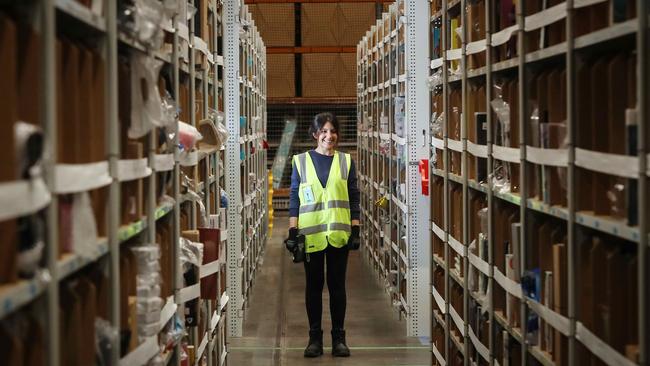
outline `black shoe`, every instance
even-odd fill
[[[343,330],[332,330],[332,355],[335,357],[350,357],[350,351],[347,345],[346,346],[345,331]]]
[[[323,330],[309,330],[309,343],[304,352],[304,357],[309,358],[314,358],[323,355]]]

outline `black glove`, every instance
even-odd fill
[[[299,235],[297,228],[294,227],[289,229],[289,237],[284,241],[285,245],[288,251],[292,254],[294,263],[303,262],[305,258],[304,237],[303,235]]]
[[[360,226],[356,225],[351,227],[351,234],[348,240],[348,246],[349,250],[358,250],[360,246]]]
[[[285,246],[289,252],[293,253],[295,249],[297,243],[298,229],[294,227],[293,227],[289,229],[288,239],[287,237],[284,242]]]

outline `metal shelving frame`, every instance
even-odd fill
[[[428,71],[427,64],[427,47],[422,47],[422,43],[428,43],[428,2],[408,1],[391,4],[389,12],[382,16],[361,41],[357,47],[358,60],[358,103],[359,123],[363,124],[365,117],[372,119],[373,127],[358,133],[359,159],[359,175],[362,186],[362,221],[365,257],[377,271],[380,281],[385,281],[393,303],[400,315],[405,314],[408,336],[428,336],[430,332],[430,296],[422,296],[430,291],[430,231],[425,223],[429,222],[428,199],[423,195],[419,170],[419,160],[428,159],[428,124],[429,108],[426,81]],[[404,138],[395,133],[395,99],[398,95],[405,98]],[[388,227],[386,232],[386,223],[382,222],[374,203],[381,197],[388,199]],[[379,154],[379,145],[383,141],[390,145],[390,154]],[[388,131],[380,130],[383,116]],[[400,196],[400,184],[404,185],[404,201]],[[396,243],[391,236],[394,229],[397,234]],[[392,185],[392,179],[397,179],[397,188]],[[397,155],[399,149],[404,149],[402,157]],[[404,181],[399,178],[403,173]]]
[[[224,83],[225,89],[225,107],[227,126],[231,138],[228,143],[226,157],[227,166],[226,187],[229,199],[229,212],[228,217],[229,227],[228,266],[227,286],[230,299],[228,334],[239,338],[242,334],[245,312],[249,304],[248,300],[258,265],[262,257],[268,233],[268,179],[266,165],[266,152],[261,143],[266,134],[266,49],[246,7],[235,1],[230,1],[225,4],[225,29],[224,62],[226,71]]]
[[[171,55],[163,55],[160,51],[148,49],[117,28],[117,0],[103,0],[102,15],[97,15],[72,0],[44,0],[28,6],[37,13],[37,28],[42,37],[42,57],[41,68],[43,85],[41,99],[43,114],[41,123],[46,141],[43,162],[44,179],[50,192],[55,191],[57,173],[57,100],[55,52],[57,30],[68,27],[68,23],[56,21],[62,15],[76,22],[75,27],[87,27],[97,42],[99,51],[106,63],[105,92],[107,159],[111,181],[109,185],[107,238],[98,238],[97,247],[92,257],[82,257],[73,253],[59,258],[58,229],[58,196],[53,193],[47,209],[46,254],[46,266],[36,278],[4,286],[0,296],[0,319],[23,310],[24,306],[40,301],[44,296],[43,319],[46,327],[47,365],[58,366],[60,362],[59,354],[62,341],[59,336],[59,286],[65,278],[91,265],[107,265],[109,276],[109,323],[119,329],[120,319],[119,254],[122,242],[143,234],[143,241],[155,242],[157,220],[171,213],[173,250],[176,260],[173,270],[173,301],[178,304],[177,313],[184,314],[180,297],[182,282],[179,241],[181,204],[187,201],[187,196],[181,195],[179,151],[175,148],[173,155],[173,203],[157,204],[156,189],[156,135],[152,132],[148,134],[149,148],[145,153],[151,174],[145,176],[148,196],[144,197],[146,217],[124,226],[120,224],[120,183],[118,173],[120,162],[120,123],[118,119],[118,49],[124,48],[127,52],[142,52],[163,61],[172,78],[172,94],[178,101],[180,76],[189,77],[192,86],[189,106],[179,106],[191,110],[191,124],[196,125],[195,105],[199,101],[203,106],[201,117],[206,118],[209,104],[219,107],[224,85],[219,76],[224,67],[223,56],[219,54],[219,40],[229,35],[221,17],[223,4],[215,0],[210,0],[208,5],[212,15],[214,42],[203,51],[190,45],[190,65],[183,65],[179,60],[179,16],[174,17],[171,29],[165,30],[173,36]],[[226,316],[221,313],[228,305],[228,295],[219,297],[217,309],[209,309],[207,323],[216,325],[206,334],[209,346],[205,348],[209,365],[224,365],[227,353],[224,328]],[[215,194],[219,197],[222,184],[220,168],[221,152],[206,153],[199,160],[206,160],[206,182],[200,183],[208,212],[219,214],[219,198],[215,208],[210,210],[211,195]],[[112,365],[122,365],[130,358],[129,365],[144,364],[159,352],[157,340],[153,343],[145,342],[120,361],[120,342],[116,338],[112,347]],[[197,73],[194,63],[197,52],[211,53],[207,67]],[[166,358],[167,363],[180,364],[180,344]],[[203,101],[196,100],[195,82],[203,89]],[[215,346],[219,347],[221,354],[219,361],[211,357]],[[189,26],[189,44],[194,42],[193,26]],[[196,334],[190,337],[197,349],[199,340]],[[210,178],[211,166],[215,166],[215,178]],[[231,6],[235,1],[227,1],[225,7]],[[237,36],[239,29],[229,29]],[[136,352],[140,354],[135,362],[133,357]],[[194,219],[190,230],[197,227]],[[178,144],[177,133],[173,143]],[[210,90],[214,99],[209,101]],[[232,148],[239,153],[238,145]],[[212,69],[212,79],[208,78]]]
[[[467,63],[467,14],[465,10],[469,0],[448,1],[443,0],[439,11],[431,13],[431,22],[442,19],[442,58],[431,63],[431,68],[442,67],[442,82],[443,104],[438,112],[444,111],[443,141],[431,141],[431,151],[443,150],[442,168],[431,166],[431,181],[436,177],[444,180],[444,217],[432,218],[431,229],[442,241],[444,246],[444,260],[431,256],[432,267],[441,266],[445,272],[445,289],[430,289],[444,296],[443,317],[433,316],[435,322],[439,322],[445,333],[445,349],[438,349],[432,344],[435,365],[453,362],[451,348],[454,343],[464,356],[464,365],[481,364],[499,365],[502,361],[495,358],[495,320],[522,348],[520,364],[556,365],[553,357],[525,340],[527,317],[538,305],[526,299],[519,300],[521,329],[512,329],[494,314],[494,288],[500,286],[495,278],[494,253],[495,202],[501,200],[519,206],[520,238],[520,276],[527,266],[526,259],[527,222],[533,212],[567,222],[567,314],[559,314],[548,308],[542,310],[559,326],[550,325],[565,334],[568,341],[568,365],[578,364],[577,346],[581,344],[607,365],[647,365],[649,359],[648,320],[648,199],[647,194],[648,168],[648,103],[650,99],[648,54],[650,47],[648,20],[650,8],[646,0],[635,1],[637,17],[576,38],[573,31],[577,8],[601,2],[570,0],[564,2],[563,15],[559,21],[563,23],[566,41],[557,45],[526,53],[526,24],[529,19],[521,1],[517,10],[516,29],[518,55],[511,60],[492,62],[495,48],[490,41],[497,32],[493,23],[496,0],[485,0],[486,47],[481,52],[485,53],[487,62],[484,67],[470,70]],[[587,212],[578,212],[576,206],[577,187],[575,177],[578,164],[576,160],[576,75],[576,59],[586,50],[605,48],[605,43],[635,36],[636,51],[637,91],[638,153],[636,157],[638,178],[639,226],[632,227],[605,217],[599,217]],[[577,320],[576,286],[578,231],[601,232],[635,244],[638,258],[638,328],[632,331],[638,332],[638,361],[634,362],[620,354],[609,345],[595,336]],[[490,179],[483,184],[469,178],[467,160],[475,156],[468,148],[468,115],[461,114],[462,174],[458,176],[450,171],[451,152],[456,150],[450,149],[449,92],[450,84],[460,82],[462,90],[462,109],[466,110],[469,78],[481,78],[486,87],[487,121],[487,143],[485,147],[488,173],[493,172],[494,163],[495,123],[489,102],[494,98],[492,88],[493,80],[505,71],[518,80],[519,113],[516,121],[519,131],[517,149],[520,169],[520,192],[516,194],[496,192]],[[532,67],[557,61],[566,66],[566,107],[568,140],[569,144],[566,153],[568,183],[567,192],[567,207],[550,206],[528,197],[528,171],[524,167],[532,162],[527,155],[526,139],[528,100],[527,82],[530,78]],[[488,261],[482,264],[487,273],[489,295],[482,304],[487,310],[489,322],[488,343],[484,345],[474,336],[469,321],[469,301],[479,301],[469,290],[467,270],[472,266],[480,273],[481,269],[472,263],[468,245],[472,240],[469,229],[469,197],[471,191],[484,195],[488,210]],[[451,232],[450,183],[463,185],[463,211],[462,254],[455,249]],[[450,28],[450,11],[461,15],[462,41],[460,63],[462,78],[449,76],[449,40],[456,30]],[[450,329],[457,328],[458,323],[450,313],[450,286],[454,281],[463,287],[463,315],[461,321],[461,342],[450,335]],[[452,255],[462,256],[464,277],[462,281],[450,270]],[[438,305],[433,305],[430,310],[434,315],[438,313]],[[479,348],[484,350],[484,357],[474,355]]]

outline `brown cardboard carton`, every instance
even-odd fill
[[[0,13],[0,79],[3,85],[0,89],[0,110],[4,111],[0,115],[0,144],[4,149],[3,162],[0,166],[0,181],[9,181],[17,179],[17,171],[13,127],[17,117],[16,106],[16,49],[16,25],[9,19]],[[0,236],[2,240],[0,247],[0,284],[14,282],[17,278],[16,260],[17,241],[15,220],[0,221]],[[9,350],[18,345],[11,343],[6,343],[12,345]]]
[[[94,117],[92,88],[93,60],[91,51],[81,47],[78,54],[79,58],[78,63],[79,67],[78,72],[78,82],[79,100],[78,107],[79,107],[77,124],[74,128],[77,130],[78,140],[77,139],[79,157],[78,158],[78,163],[89,163],[94,161],[92,140],[94,127]]]
[[[104,104],[105,90],[105,64],[103,58],[98,53],[92,52],[92,73],[91,77],[92,105],[92,115],[90,121],[92,126],[90,139],[92,150],[92,161],[101,161],[106,160],[107,155],[106,146],[106,120]],[[98,234],[101,237],[106,236],[108,187],[90,192],[94,214],[96,219]]]
[[[609,60],[602,58],[597,61],[593,66],[591,70],[591,85],[599,85],[598,89],[593,91],[591,100],[592,104],[591,120],[592,142],[593,151],[608,152],[608,131],[602,128],[603,121],[608,121],[610,115],[607,90],[609,90],[609,81],[602,75],[607,75]],[[592,181],[593,191],[594,213],[598,215],[610,215],[611,206],[607,197],[607,192],[611,187],[611,180],[603,176],[599,176]]]
[[[79,71],[80,67],[79,62],[79,48],[71,42],[62,39],[61,44],[61,70],[60,77],[57,81],[60,85],[59,106],[58,135],[59,139],[58,148],[59,156],[58,163],[82,163],[82,153],[80,149],[83,141],[81,133],[78,129],[80,125],[80,118],[79,114],[81,110],[79,100]]]
[[[633,314],[626,314],[626,308],[627,306],[623,300],[626,296],[630,282],[626,275],[627,274],[625,266],[626,262],[625,258],[617,246],[608,250],[606,254],[606,264],[605,271],[607,275],[603,297],[605,306],[609,311],[610,316],[606,323],[606,327],[607,331],[604,339],[620,353],[624,353],[626,343],[627,333],[636,332],[637,326],[631,329],[627,328],[626,319]]]
[[[537,29],[526,33],[526,44],[527,42],[526,52],[532,52],[544,47],[544,41],[542,37],[542,33],[541,29]],[[526,16],[532,15],[537,13],[543,10],[541,0],[524,0]]]
[[[96,289],[93,283],[85,277],[81,277],[75,287],[75,291],[80,298],[81,310],[80,314],[81,320],[80,324],[81,328],[80,332],[81,336],[81,347],[79,355],[80,365],[93,365],[95,362],[95,319],[97,316],[97,296]]]
[[[28,319],[28,325],[25,340],[29,345],[29,350],[25,352],[24,366],[44,366],[46,363],[46,347],[47,347],[45,339],[44,330],[41,324],[35,319],[30,316]],[[2,359],[5,360],[4,356]]]
[[[608,274],[607,271],[607,248],[605,243],[600,237],[594,237],[592,246],[589,257],[592,264],[592,274],[591,278],[594,291],[594,297],[591,306],[591,310],[594,315],[594,327],[590,328],[600,338],[609,342],[608,333],[608,321],[612,315],[610,310],[607,306],[605,295],[607,287]]]
[[[592,117],[591,102],[593,91],[591,81],[591,65],[578,63],[576,73],[576,98],[577,102],[575,106],[576,120],[576,134],[575,138],[577,147],[591,150],[593,144],[592,139],[591,126]],[[577,190],[576,205],[578,210],[591,210],[593,205],[593,185],[590,183],[594,180],[593,175],[590,171],[583,169],[576,169],[576,186],[581,188]]]
[[[13,329],[8,329],[8,327],[0,323],[0,356],[7,365],[22,365],[24,361],[25,349],[24,341],[15,333]]]
[[[210,263],[219,259],[219,255],[220,233],[219,229],[203,228],[199,228],[200,241],[204,244],[203,257],[203,264]],[[217,275],[214,274],[201,279],[201,298],[206,299],[217,299]]]
[[[41,36],[30,26],[21,25],[19,28],[17,43],[17,60],[21,60],[17,64],[17,97],[18,119],[34,124],[41,124],[41,105],[40,101],[41,83]]]
[[[82,339],[83,335],[82,330],[82,319],[81,314],[82,306],[80,296],[69,283],[65,283],[60,286],[61,293],[59,297],[61,314],[60,323],[60,338],[66,342],[60,342],[60,363],[63,365],[81,365],[81,360],[80,355],[82,351],[83,345]]]
[[[566,244],[558,243],[553,245],[553,278],[554,282],[553,287],[554,292],[553,297],[553,305],[552,309],[559,314],[567,315],[568,280],[567,271]],[[567,352],[567,343],[561,332],[554,330],[554,350],[553,359],[556,364],[566,364]]]

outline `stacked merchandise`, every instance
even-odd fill
[[[638,190],[639,180],[646,175],[641,144],[638,98],[648,94],[636,76],[639,71],[648,72],[637,51],[638,2],[611,0],[588,2],[485,0],[433,1],[431,11],[431,149],[432,282],[433,348],[435,364],[494,363],[511,365],[638,364],[646,351],[640,341],[644,326],[638,322],[642,311],[637,305],[646,292],[637,280],[647,266],[639,248],[648,244],[639,215],[645,208]]]
[[[247,307],[253,282],[261,262],[268,234],[268,184],[266,131],[266,93],[267,89],[265,45],[246,6],[238,7],[230,5],[226,7],[226,11],[238,16],[241,22],[226,25],[238,30],[237,36],[230,40],[239,44],[239,56],[242,62],[231,66],[238,67],[239,73],[231,73],[228,85],[242,96],[227,106],[226,115],[230,116],[227,122],[228,130],[233,137],[231,149],[227,154],[228,170],[228,197],[232,202],[231,207],[239,207],[239,210],[228,210],[228,224],[238,229],[229,232],[228,266],[236,271],[234,275],[229,274],[228,293],[231,303],[229,307],[230,320],[229,333],[234,336],[241,336],[244,318],[242,314]]]
[[[182,357],[181,339],[198,349],[203,338],[193,337],[175,314],[184,303],[174,303],[180,286],[176,281],[181,204],[188,212],[203,203],[219,230],[225,230],[225,211],[222,196],[224,162],[220,154],[227,138],[223,118],[223,75],[221,5],[212,0],[176,1],[137,0],[116,2],[70,0],[53,2],[6,3],[0,11],[0,74],[4,81],[0,95],[4,112],[0,118],[0,140],[7,151],[0,170],[0,232],[1,236],[0,293],[0,357],[13,365],[165,364]],[[199,263],[206,295],[215,311],[198,319],[210,324],[210,347],[205,346],[208,364],[226,363],[225,315],[228,299],[225,293],[225,251],[225,241],[207,229],[200,239],[208,248],[209,263]],[[180,165],[187,165],[187,179],[180,180]],[[180,194],[181,186],[197,192],[197,196]],[[196,228],[189,223],[184,229]]]
[[[420,31],[409,32],[427,25],[424,2],[398,1],[392,5],[366,34],[357,47],[358,166],[360,191],[362,195],[361,206],[362,235],[366,258],[385,284],[397,314],[406,316],[408,334],[416,335],[428,334],[430,324],[422,319],[427,316],[430,299],[420,295],[429,285],[429,249],[420,238],[427,235],[429,182],[428,148],[420,140],[428,127],[426,122],[430,110],[424,93],[415,92],[427,86],[424,71],[425,48],[414,46],[421,41]],[[428,259],[420,263],[420,258]]]

